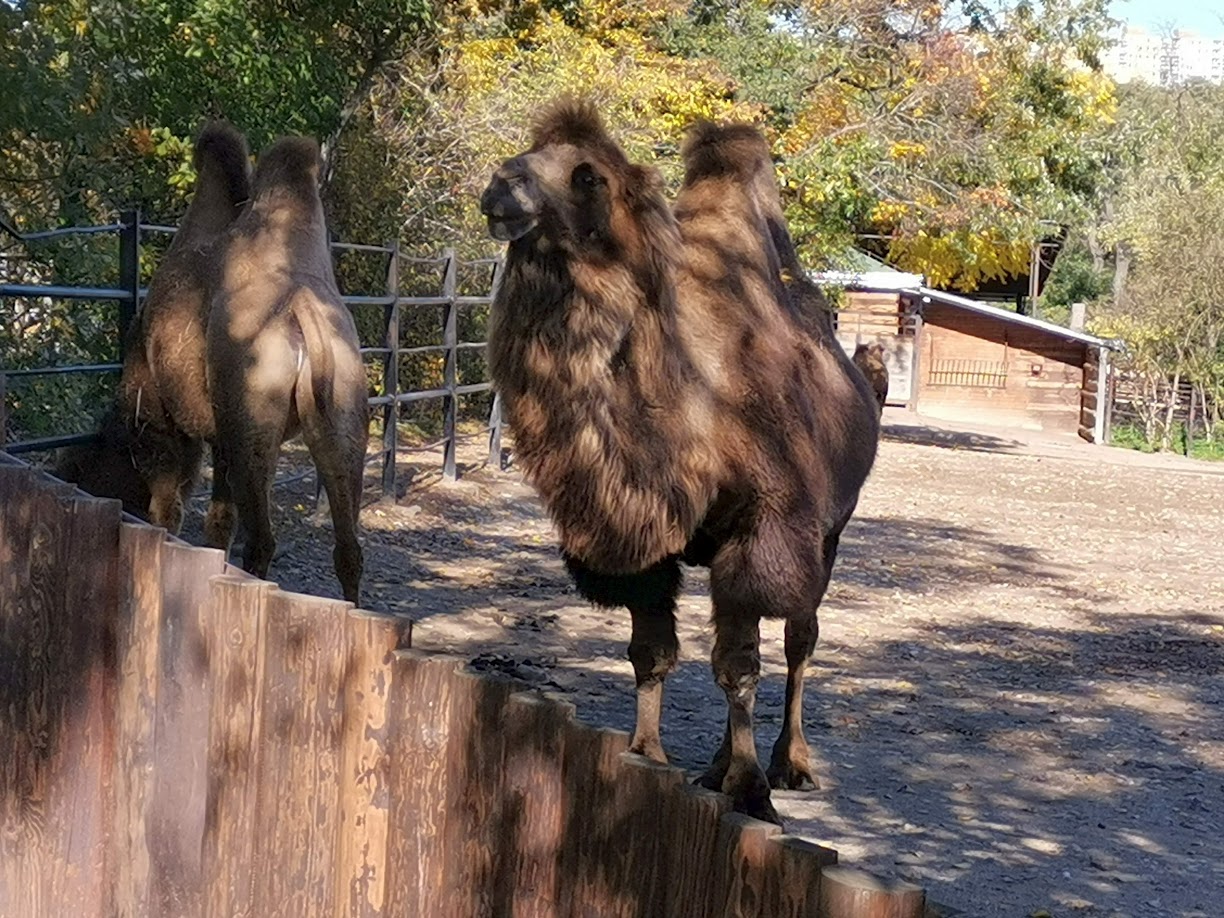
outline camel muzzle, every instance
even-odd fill
[[[538,189],[534,177],[525,169],[520,157],[509,161],[497,170],[482,194],[480,202],[481,212],[487,218],[490,234],[500,241],[509,242],[519,238],[535,227],[538,219]]]

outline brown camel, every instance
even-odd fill
[[[215,431],[205,372],[205,329],[208,307],[208,288],[215,274],[218,245],[250,194],[248,153],[245,138],[230,125],[216,121],[203,126],[195,145],[194,162],[198,177],[193,198],[151,282],[139,316],[130,330],[117,401],[104,418],[99,442],[67,450],[55,473],[95,495],[123,499],[125,510],[177,534],[182,526],[183,504],[198,479],[205,441],[214,441]]]
[[[858,344],[852,359],[854,364],[870,384],[880,413],[884,410],[888,394],[889,378],[887,367],[884,360],[884,346],[878,342]]]
[[[242,565],[248,571],[265,578],[275,550],[269,507],[270,489],[281,444],[301,432],[327,493],[335,535],[334,561],[345,599],[358,604],[362,564],[357,525],[368,426],[366,382],[355,324],[342,299],[335,279],[318,182],[321,162],[316,141],[292,136],[278,141],[260,155],[253,175],[250,203],[230,229],[220,255],[220,272],[208,322],[206,356],[212,408],[219,434],[214,449],[214,494],[205,527],[210,544],[229,548],[238,518],[246,534]]]
[[[628,161],[590,105],[565,100],[542,113],[529,149],[499,166],[480,200],[493,236],[510,244],[488,334],[490,366],[513,429],[518,458],[556,523],[565,560],[580,592],[600,606],[628,606],[633,624],[628,653],[636,675],[638,704],[632,751],[666,762],[658,731],[663,683],[679,654],[674,619],[682,562],[710,566],[716,640],[711,664],[729,704],[727,738],[701,781],[731,794],[739,811],[777,822],[768,788],[813,784],[801,713],[803,673],[817,637],[816,610],[828,582],[839,538],[874,459],[878,425],[866,382],[793,299],[783,280],[783,258],[773,237],[786,228],[767,223],[762,170],[773,170],[763,140],[751,128],[702,125],[691,133],[684,147],[686,178],[672,214],[656,172]],[[757,761],[751,718],[759,674],[759,620],[785,618],[788,677],[785,721],[766,776]]]

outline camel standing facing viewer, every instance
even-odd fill
[[[829,580],[839,538],[874,459],[879,425],[868,384],[836,347],[829,347],[783,286],[782,263],[761,190],[764,170],[773,171],[767,148],[754,128],[701,125],[690,133],[683,150],[687,175],[672,214],[656,171],[629,162],[588,104],[566,100],[547,109],[535,124],[530,149],[499,166],[480,200],[493,237],[508,243],[505,268],[490,320],[490,367],[513,430],[518,459],[558,528],[564,560],[582,595],[602,606],[628,606],[632,623],[629,651],[637,686],[637,718],[630,750],[666,762],[659,734],[663,682],[678,660],[675,614],[682,562],[710,567],[715,637],[712,669],[728,700],[727,734],[701,782],[729,793],[739,811],[777,822],[769,788],[814,785],[802,723],[802,677],[817,637],[816,611]],[[784,724],[765,774],[756,758],[752,719],[759,668],[759,622],[762,617],[786,619],[787,701]]]

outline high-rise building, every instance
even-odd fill
[[[1116,42],[1103,56],[1102,63],[1106,72],[1120,83],[1139,80],[1155,85],[1171,86],[1194,80],[1224,82],[1224,38],[1212,38],[1190,31],[1178,30],[1169,35],[1158,35],[1136,26],[1126,25],[1116,37]]]

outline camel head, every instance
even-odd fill
[[[76,484],[80,489],[94,496],[121,500],[125,511],[140,518],[147,518],[151,494],[148,484],[133,459],[131,447],[131,435],[117,409],[112,407],[103,418],[98,433],[98,439],[90,443],[73,446],[62,450],[53,471],[54,475],[64,481]]]
[[[628,243],[634,228],[648,214],[657,216],[667,211],[661,178],[655,169],[631,163],[608,133],[600,117],[590,102],[562,99],[547,108],[535,124],[529,149],[499,165],[479,201],[492,237],[508,243],[535,234],[571,252],[601,250],[613,256]]]

